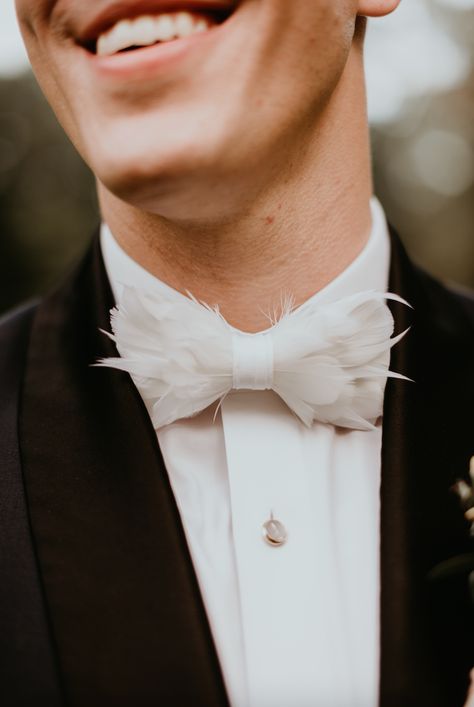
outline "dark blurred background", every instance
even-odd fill
[[[405,0],[395,15],[370,25],[366,54],[376,191],[413,258],[436,275],[461,285],[474,287],[474,0]],[[92,177],[57,124],[26,65],[13,22],[13,0],[3,0],[0,12],[0,156],[0,312],[51,287],[81,254],[99,220]]]

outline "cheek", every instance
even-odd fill
[[[278,24],[274,32],[269,32],[267,41],[260,48],[260,53],[256,56],[253,86],[257,86],[261,92],[260,102],[273,101],[276,110],[281,114],[287,113],[289,119],[292,112],[300,111],[302,120],[308,111],[312,112],[331,94],[341,77],[351,49],[355,23],[355,15],[347,11],[342,12],[339,4],[334,0],[330,2],[321,2],[304,0],[304,3],[298,2],[298,8],[292,4],[293,12],[289,8],[278,18]],[[265,77],[265,82],[259,81],[259,77]]]
[[[33,27],[34,18],[38,8],[38,3],[35,3],[34,0],[15,0],[15,5],[17,17],[23,32],[27,30],[32,33]]]
[[[350,3],[337,0],[292,0],[277,14],[274,10],[275,29],[269,35],[264,50],[272,62],[275,70],[279,75],[291,80],[295,87],[314,82],[319,83],[321,74],[328,74],[338,71],[346,60],[351,47],[355,23],[355,13]]]
[[[46,24],[57,1],[58,0],[15,0],[16,11],[21,30],[25,41],[27,45],[36,40],[46,28]]]
[[[16,7],[20,28],[33,71],[42,90],[61,123],[69,134],[74,127],[66,87],[68,83],[68,71],[71,67],[67,51],[64,51],[63,43],[58,41],[51,29],[52,23],[51,16],[62,0],[16,0]]]
[[[62,126],[72,140],[76,143],[77,132],[74,117],[76,110],[74,103],[74,93],[66,90],[68,83],[68,76],[67,71],[61,69],[59,60],[55,51],[49,52],[48,47],[37,42],[30,45],[28,52],[33,71],[43,93]]]

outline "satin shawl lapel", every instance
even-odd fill
[[[465,577],[436,585],[427,580],[428,573],[437,563],[469,550],[468,531],[458,501],[450,489],[455,480],[467,472],[469,459],[474,452],[474,434],[473,331],[455,298],[410,264],[397,238],[393,235],[390,289],[409,301],[414,311],[398,305],[393,306],[398,332],[412,324],[412,329],[404,341],[393,349],[392,368],[409,376],[416,382],[389,380],[385,402],[382,465],[381,511],[381,612],[382,626],[381,655],[381,707],[462,706],[467,686],[468,671],[474,664],[474,628]]]
[[[221,673],[182,527],[154,431],[138,393],[126,374],[90,366],[101,356],[117,355],[111,343],[97,328],[107,328],[111,295],[97,244],[72,283],[44,302],[36,317],[31,340],[21,418],[21,445],[31,522],[66,691],[70,705],[111,707],[183,704],[213,707],[227,704]]]

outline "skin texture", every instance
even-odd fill
[[[218,305],[231,324],[247,331],[257,331],[268,324],[264,313],[280,302],[282,293],[291,293],[298,305],[329,282],[353,260],[366,243],[370,230],[369,198],[372,192],[363,65],[363,16],[381,16],[395,10],[398,0],[241,0],[231,18],[199,47],[157,72],[137,70],[124,76],[102,74],[91,56],[78,43],[88,23],[102,10],[120,0],[16,0],[18,17],[35,73],[60,122],[96,176],[103,215],[122,247],[145,268],[180,291],[190,290],[197,298]]]
[[[466,707],[474,707],[474,669],[473,669],[470,674],[471,680],[471,685],[467,696],[467,700],[465,706]]]

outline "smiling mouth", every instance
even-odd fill
[[[148,13],[129,18],[121,18],[105,27],[95,36],[80,43],[87,51],[101,57],[107,57],[137,50],[164,43],[169,43],[196,34],[207,32],[224,23],[234,12],[236,5],[229,9],[208,10],[202,11],[197,9],[166,12]]]

